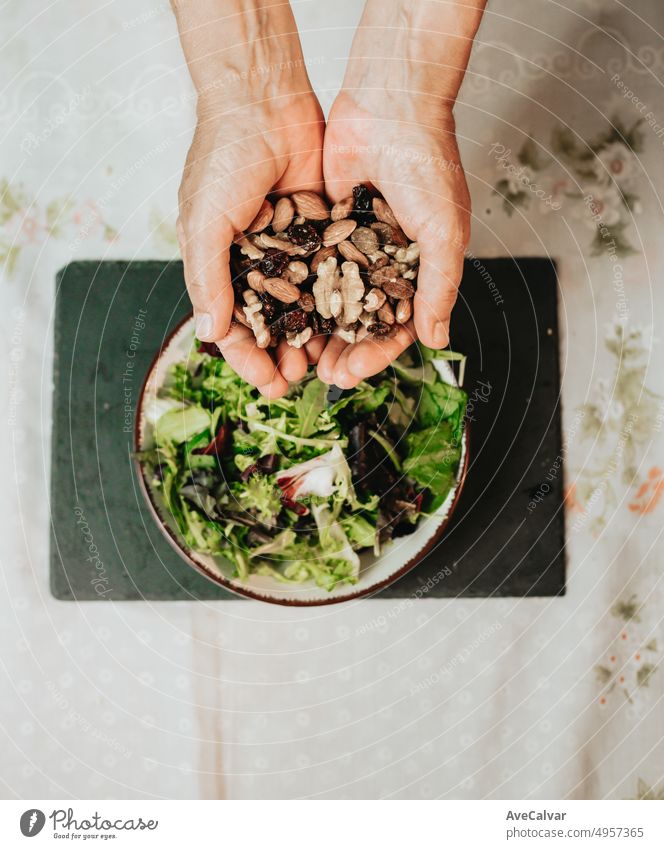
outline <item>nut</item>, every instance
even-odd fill
[[[409,244],[407,248],[401,248],[397,250],[394,256],[397,261],[407,263],[408,265],[412,265],[419,261],[420,253],[418,242],[414,242]]]
[[[333,222],[348,218],[353,211],[354,207],[354,200],[352,196],[343,199],[334,204],[331,211],[330,216]]]
[[[333,335],[337,336],[350,344],[354,344],[356,340],[356,331],[351,328],[346,328],[341,326],[337,326],[333,331]]]
[[[266,278],[263,282],[265,290],[276,299],[283,303],[294,303],[300,298],[300,292],[297,286],[290,282],[282,278]]]
[[[391,336],[395,330],[390,324],[383,322],[377,322],[367,327],[367,332],[377,338],[385,338]]]
[[[288,281],[296,285],[298,285],[305,281],[309,275],[309,269],[305,262],[299,261],[293,261],[288,264],[286,271],[286,277]]]
[[[380,289],[376,288],[372,288],[367,295],[364,302],[364,310],[368,313],[377,311],[386,301],[386,294]]]
[[[342,275],[340,285],[340,290],[343,302],[343,319],[342,323],[346,325],[351,325],[356,322],[363,309],[362,301],[364,294],[364,284],[360,276],[358,264],[350,261],[347,261],[342,264],[341,269]]]
[[[378,234],[380,242],[383,246],[392,244],[401,247],[407,247],[409,243],[404,233],[400,228],[396,228],[384,222],[376,222],[371,225],[371,229]]]
[[[282,197],[277,202],[274,209],[274,214],[272,220],[273,229],[275,233],[286,231],[292,222],[295,210],[294,205],[291,199],[287,197]]]
[[[412,298],[414,294],[414,289],[411,283],[403,278],[397,278],[397,280],[390,280],[385,282],[382,287],[384,292],[391,297],[401,300],[403,299]]]
[[[365,255],[350,241],[342,241],[337,247],[339,252],[346,260],[355,262],[360,266],[364,268],[369,268],[369,261]]]
[[[374,254],[379,250],[378,237],[374,231],[367,227],[357,227],[351,235],[351,240],[355,247],[368,257]]]
[[[265,199],[262,204],[260,209],[256,216],[246,230],[249,233],[258,233],[265,229],[270,224],[273,219],[274,208],[269,200]]]
[[[329,301],[331,316],[338,320],[342,315],[344,307],[344,303],[343,296],[340,289],[336,289],[331,292]]]
[[[330,299],[333,292],[338,289],[340,280],[337,265],[337,261],[335,257],[329,257],[318,265],[317,274],[317,279],[312,288],[317,311],[323,318],[328,319],[332,318],[332,313],[330,307]]]
[[[260,247],[269,248],[273,248],[286,253],[291,256],[304,256],[307,252],[306,248],[295,245],[290,241],[286,239],[282,239],[275,237],[264,232],[255,237],[255,241]]]
[[[310,327],[306,327],[305,329],[299,332],[286,332],[286,340],[288,345],[295,348],[301,348],[310,340],[313,334],[313,329]]]
[[[316,193],[309,191],[297,191],[290,197],[295,205],[298,215],[310,220],[325,220],[330,217],[330,211],[322,198]]]
[[[264,285],[265,275],[257,269],[253,269],[247,273],[247,282],[250,288],[256,292],[261,293],[265,291]]]
[[[401,324],[404,324],[408,322],[412,316],[412,299],[402,299],[397,302],[395,313],[396,321]]]
[[[242,308],[246,318],[254,334],[257,347],[263,349],[267,348],[271,342],[271,333],[265,322],[265,318],[262,312],[262,304],[253,290],[249,289],[243,292],[243,297],[247,306]]]
[[[381,323],[391,325],[395,323],[395,315],[393,310],[390,304],[387,301],[377,312],[376,314]]]
[[[234,304],[233,311],[233,319],[237,322],[248,328],[252,327],[251,326],[244,313],[242,306],[238,304]]]
[[[297,303],[299,307],[307,313],[312,313],[315,308],[315,301],[314,296],[310,293],[306,292],[302,293]]]
[[[391,281],[396,281],[398,278],[398,273],[394,268],[388,265],[370,270],[369,276],[371,283],[375,286],[382,287],[387,283]]]
[[[261,260],[264,256],[264,251],[257,247],[250,241],[248,237],[243,234],[236,238],[236,243],[240,248],[241,253],[253,260]]]
[[[327,258],[336,256],[336,246],[331,246],[329,247],[321,247],[313,256],[310,263],[310,270],[312,273],[316,273],[319,265]]]
[[[378,221],[386,223],[395,228],[399,228],[399,224],[391,208],[383,198],[374,197],[372,203],[373,211]]]
[[[353,219],[345,218],[334,222],[325,229],[322,236],[323,246],[328,247],[336,245],[347,239],[356,228],[357,224]]]

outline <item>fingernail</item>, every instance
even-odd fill
[[[214,323],[212,317],[209,313],[204,312],[200,313],[197,313],[195,322],[196,334],[197,338],[203,341],[212,341],[210,337],[212,336]]]
[[[447,323],[443,322],[437,322],[434,326],[432,335],[433,343],[433,347],[437,348],[441,348],[447,345],[449,340],[449,336]]]

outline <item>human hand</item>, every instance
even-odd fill
[[[368,0],[353,46],[344,85],[331,110],[325,134],[323,165],[327,193],[334,202],[350,195],[353,184],[370,183],[383,195],[408,238],[418,242],[421,252],[413,321],[385,340],[358,333],[358,341],[352,345],[332,336],[319,360],[318,372],[322,380],[347,389],[387,367],[416,337],[429,347],[440,348],[449,343],[449,317],[457,295],[470,228],[470,198],[459,156],[452,111],[484,5],[484,0],[467,0],[463,3],[419,4],[403,0],[390,4]]]
[[[235,21],[237,48],[214,53],[209,38],[219,21],[225,23],[222,44],[228,44],[231,15],[222,19],[210,3],[176,5],[183,47],[198,94],[198,122],[186,162],[179,194],[180,213],[177,226],[188,291],[194,307],[197,337],[203,341],[216,342],[225,359],[246,380],[268,397],[276,398],[287,392],[288,382],[303,378],[309,362],[316,362],[325,342],[316,338],[299,350],[282,343],[272,354],[257,347],[252,331],[231,321],[234,303],[229,251],[235,235],[249,228],[269,192],[289,194],[301,188],[322,192],[322,148],[324,123],[321,109],[309,83],[290,9],[271,11],[269,23],[258,12],[262,2],[240,4],[239,18]],[[238,66],[250,69],[246,74],[237,74]]]

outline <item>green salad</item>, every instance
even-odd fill
[[[312,374],[280,400],[268,401],[236,374],[211,346],[195,344],[187,360],[174,365],[160,392],[153,417],[154,447],[137,454],[149,483],[158,489],[187,546],[201,553],[223,556],[232,563],[236,578],[245,579],[251,574],[268,575],[283,583],[313,582],[329,590],[342,583],[356,583],[359,572],[359,552],[369,549],[378,554],[389,539],[412,532],[422,516],[439,508],[454,485],[461,455],[461,440],[467,393],[443,381],[432,363],[437,358],[465,361],[459,354],[413,346],[385,371],[344,392],[322,383]]]

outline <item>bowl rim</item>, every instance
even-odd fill
[[[400,579],[417,566],[422,560],[442,539],[456,508],[464,486],[469,466],[470,429],[467,419],[462,430],[465,441],[464,461],[457,474],[456,490],[448,511],[434,532],[421,549],[396,571],[370,586],[345,595],[318,599],[301,599],[264,595],[247,587],[238,586],[221,574],[212,573],[208,568],[185,549],[162,515],[144,475],[144,463],[135,456],[133,458],[141,490],[150,512],[165,539],[183,561],[213,583],[242,598],[289,607],[316,607],[342,603],[374,595]],[[133,433],[134,453],[139,452],[145,395],[148,382],[157,364],[172,343],[174,338],[193,317],[193,311],[182,318],[167,335],[150,362],[142,383],[137,401]]]

